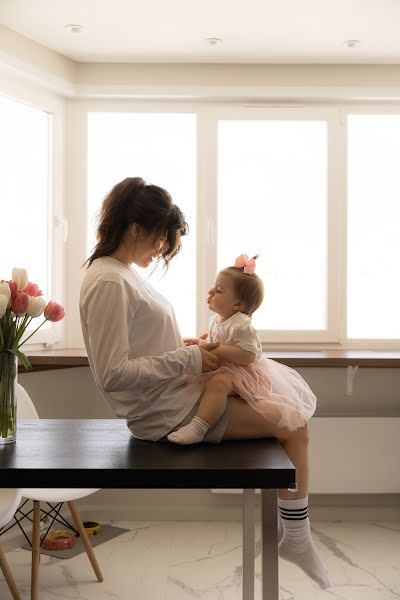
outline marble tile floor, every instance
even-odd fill
[[[85,553],[67,561],[42,555],[39,600],[241,600],[242,555],[241,522],[209,522],[114,522],[113,524],[129,528],[129,532],[97,547],[96,554],[104,575],[104,583],[97,583]],[[328,568],[333,585],[329,591],[322,591],[295,566],[280,559],[279,565],[280,587],[280,600],[391,600],[400,599],[400,522],[336,522],[313,522],[313,535],[315,543]],[[24,600],[30,599],[30,554],[18,547],[6,553]],[[256,579],[256,600],[261,599],[260,568],[260,546],[257,542]],[[11,596],[0,573],[0,600],[11,600]]]

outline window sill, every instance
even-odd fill
[[[264,355],[281,363],[294,368],[303,367],[339,367],[356,366],[363,367],[392,368],[400,367],[400,351],[377,351],[357,350],[351,351],[331,350],[325,351],[267,351]],[[55,350],[46,350],[27,352],[27,356],[32,365],[32,371],[40,371],[81,367],[88,367],[88,361],[86,351],[82,349],[59,349]],[[26,373],[25,369],[20,364],[19,373]]]

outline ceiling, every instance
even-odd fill
[[[73,60],[85,62],[120,62],[241,63],[400,63],[400,0],[0,0],[0,23],[5,26]],[[70,24],[80,24],[86,29],[81,33],[69,33],[64,27]],[[359,44],[352,48],[343,45],[346,40],[360,40]],[[206,39],[218,37],[223,41],[212,46]]]

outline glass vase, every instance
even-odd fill
[[[16,442],[16,387],[18,368],[17,358],[12,354],[8,352],[1,352],[0,355],[0,446],[6,444]]]

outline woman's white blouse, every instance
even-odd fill
[[[134,269],[110,257],[102,257],[94,261],[87,271],[82,284],[80,300],[80,314],[82,330],[89,361],[96,382],[103,396],[117,417],[126,418],[128,426],[135,436],[142,439],[157,440],[165,435],[182,420],[195,404],[204,386],[199,383],[187,383],[185,374],[200,374],[202,361],[198,346],[184,346],[172,307],[163,296],[139,276]]]

